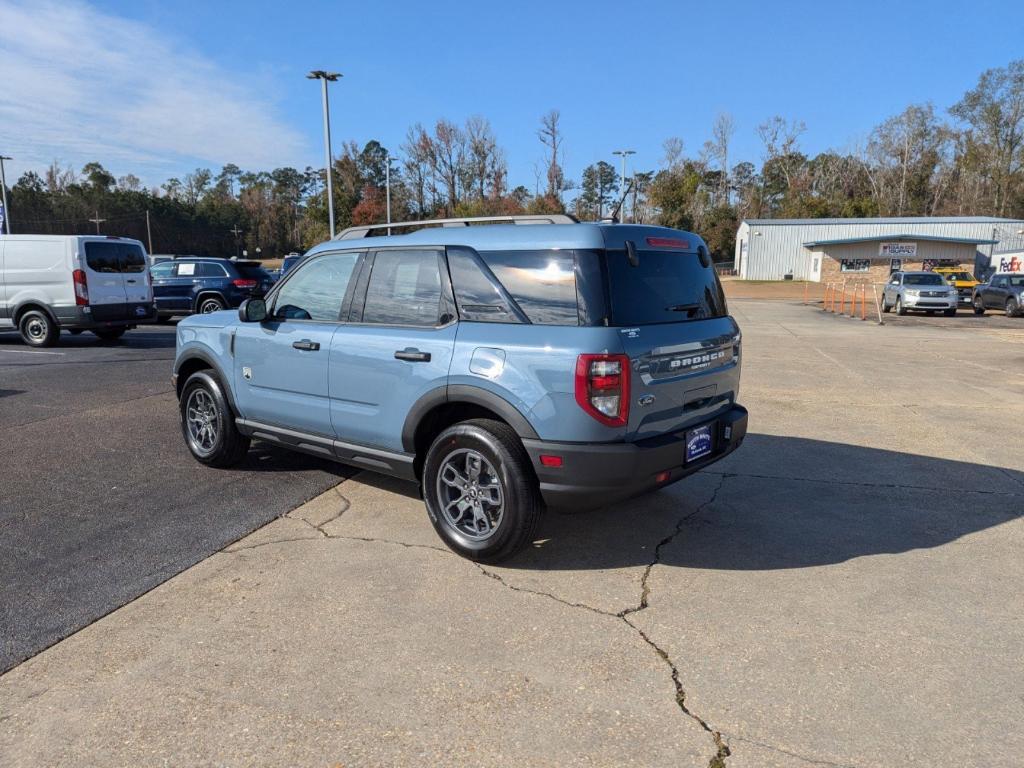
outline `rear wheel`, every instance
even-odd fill
[[[182,432],[190,452],[200,462],[213,467],[228,467],[236,464],[243,459],[249,448],[251,442],[237,430],[231,409],[217,376],[209,371],[200,371],[191,375],[182,389],[179,405]]]
[[[428,451],[423,469],[422,486],[428,514],[435,529],[447,546],[459,555],[475,561],[493,563],[510,558],[532,541],[544,508],[530,465],[529,458],[516,433],[506,424],[488,419],[476,419],[457,424],[443,431],[435,440]]]
[[[983,301],[981,297],[976,295],[973,300],[973,310],[975,315],[983,315],[986,310]]]
[[[121,338],[127,330],[123,328],[99,329],[93,330],[93,333],[99,338],[104,341],[115,341]]]
[[[199,314],[207,314],[225,309],[225,304],[219,297],[212,296],[203,298],[199,301],[198,310]]]
[[[1007,300],[1005,309],[1007,317],[1016,317],[1020,312],[1020,308],[1018,302],[1015,298],[1011,297]]]
[[[59,335],[59,328],[53,320],[44,312],[40,310],[28,310],[21,318],[18,325],[20,334],[24,342],[30,346],[37,347],[48,347],[55,344]]]

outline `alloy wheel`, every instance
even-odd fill
[[[218,415],[216,403],[211,395],[205,389],[197,388],[190,393],[186,406],[186,422],[188,433],[193,449],[202,456],[210,455],[216,447],[218,435]]]
[[[491,537],[500,526],[504,513],[504,494],[496,471],[487,459],[476,450],[466,448],[454,451],[446,457],[437,476],[436,489],[440,508],[446,522],[459,533],[475,541],[482,541]]]

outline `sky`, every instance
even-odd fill
[[[729,112],[736,126],[730,161],[763,159],[756,126],[776,113],[807,124],[800,144],[805,153],[850,149],[863,142],[873,126],[912,103],[932,102],[941,114],[975,84],[981,72],[1024,56],[1024,3],[1018,2],[672,2],[403,2],[247,2],[204,0],[0,0],[0,154],[9,155],[8,184],[27,169],[42,171],[53,159],[77,168],[95,159],[117,176],[132,172],[150,187],[195,169],[234,163],[247,170],[323,165],[323,137],[319,84],[304,78],[310,69],[329,69],[345,75],[331,87],[332,141],[377,139],[396,153],[410,125],[480,115],[488,118],[507,155],[511,183],[534,188],[545,151],[536,135],[541,115],[554,108],[562,113],[566,175],[577,180],[585,166],[602,159],[617,164],[613,149],[634,149],[630,168],[657,169],[665,138],[680,137],[689,155],[698,153],[718,113]]]

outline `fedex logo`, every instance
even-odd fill
[[[1009,258],[1001,258],[999,263],[998,272],[1020,272],[1024,271],[1024,263],[1019,256],[1015,255]]]

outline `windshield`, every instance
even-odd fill
[[[945,282],[940,275],[934,274],[906,274],[904,280],[904,285],[936,286],[945,285]]]
[[[611,323],[615,326],[629,326],[679,322],[728,316],[726,300],[715,270],[702,265],[697,254],[675,251],[638,250],[638,266],[630,266],[625,250],[607,251],[608,282],[611,305]]]

